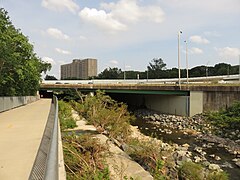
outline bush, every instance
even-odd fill
[[[109,170],[104,161],[105,157],[105,151],[106,153],[108,149],[107,147],[100,144],[95,138],[88,134],[79,136],[72,135],[68,135],[64,137],[63,138],[63,147],[65,167],[66,167],[67,179],[85,180],[89,179],[94,180],[108,180],[110,179],[109,174]]]
[[[165,163],[164,162],[162,159],[161,147],[160,146],[157,142],[148,140],[141,141],[141,142],[137,139],[130,139],[128,143],[129,149],[128,147],[126,151],[130,156],[131,158],[137,162],[143,167],[150,172],[155,179],[164,179],[164,176],[162,171]]]
[[[216,129],[217,130],[219,130],[223,132],[229,131],[229,132],[240,129],[240,102],[236,102],[231,106],[225,110],[222,110],[218,112],[210,112],[206,114],[207,118]]]
[[[58,103],[59,107],[58,117],[59,116],[61,130],[63,130],[76,127],[77,125],[76,126],[76,121],[73,119],[72,114],[72,107],[67,103],[63,101],[59,101]]]
[[[106,131],[110,137],[123,141],[125,141],[131,133],[130,128],[130,120],[134,119],[134,117],[129,113],[127,109],[127,105],[114,101],[111,97],[106,95],[101,91],[97,91],[95,96],[86,96],[83,101],[83,105],[76,102],[72,103],[74,108],[79,114],[81,116],[85,117],[85,118],[89,123],[94,125],[98,129],[102,131]]]
[[[206,179],[209,180],[228,180],[229,178],[228,179],[228,174],[225,172],[218,172],[214,171],[214,172],[209,173]]]
[[[201,165],[191,162],[184,162],[180,168],[179,169],[179,179],[184,180],[203,180],[204,174],[203,167]]]

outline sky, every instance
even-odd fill
[[[123,70],[134,70],[145,71],[153,58],[162,58],[169,68],[178,67],[178,33],[180,42],[180,68],[186,68],[186,44],[188,49],[188,54],[189,68],[200,65],[214,65],[222,62],[237,65],[240,60],[240,0],[0,0],[0,6],[7,10],[11,20],[16,28],[20,29],[34,46],[34,50],[41,59],[52,64],[52,69],[48,74],[59,78],[60,70],[60,65],[72,62],[73,59],[96,58],[98,61],[98,73],[109,67],[117,67]]]

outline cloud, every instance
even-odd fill
[[[218,53],[219,56],[226,59],[229,58],[235,58],[239,56],[240,54],[240,48],[225,47],[223,48],[215,48],[215,49]]]
[[[57,53],[68,55],[72,53],[69,51],[63,50],[59,48],[55,48],[55,51],[59,52]]]
[[[80,37],[79,35],[79,39],[82,40],[87,40],[87,37],[81,35]]]
[[[73,13],[76,13],[79,8],[79,6],[72,0],[42,0],[42,1],[41,5],[46,8],[52,10],[56,11],[61,12],[65,10],[67,10]]]
[[[158,6],[150,6],[152,5],[146,6],[139,6],[137,2],[137,0],[121,0],[116,3],[102,3],[101,6],[103,8],[106,10],[110,11],[112,16],[117,19],[124,21],[132,22],[136,22],[141,20],[144,19],[158,23],[161,23],[164,19],[164,13],[162,9]]]
[[[110,31],[110,32],[117,31],[124,31],[128,29],[129,24],[138,22],[143,21],[145,20],[150,21],[157,23],[159,23],[163,22],[164,18],[164,13],[162,9],[158,6],[149,5],[147,6],[142,6],[138,5],[137,0],[119,0],[118,2],[114,3],[115,2],[107,3],[103,3],[99,6],[103,9],[99,10],[98,10],[94,8],[90,9],[91,8],[85,7],[84,9],[79,12],[79,16],[86,22],[93,24],[101,28],[103,28]]]
[[[112,63],[110,64],[117,65],[118,63],[118,61],[114,60],[112,60],[108,62]]]
[[[47,34],[56,39],[65,40],[69,40],[70,39],[69,36],[63,33],[62,32],[62,31],[56,28],[48,28],[47,30]]]
[[[94,8],[91,9],[86,7],[81,11],[79,12],[79,16],[84,20],[87,22],[89,22],[98,26],[99,27],[106,29],[109,29],[110,31],[114,30],[115,31],[121,31],[126,30],[126,25],[123,24],[117,20],[113,18],[111,14],[109,13],[107,13],[103,10],[98,10]]]
[[[52,58],[48,57],[44,57],[41,59],[45,62],[53,64],[51,65],[56,65],[56,63]]]
[[[189,50],[190,54],[202,54],[203,52],[203,50],[199,48],[193,47],[190,49]]]
[[[209,44],[210,42],[210,41],[200,36],[196,35],[192,36],[189,38],[191,42],[199,44]]]

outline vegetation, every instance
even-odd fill
[[[179,170],[179,179],[186,180],[186,179],[193,180],[200,180],[204,179],[203,176],[204,176],[204,172],[203,172],[204,170],[202,166],[198,164],[191,162],[187,162],[187,161],[183,163]]]
[[[128,112],[127,107],[125,104],[116,102],[107,95],[106,95],[101,91],[97,91],[95,96],[86,96],[81,98],[82,100],[81,104],[74,102],[72,102],[73,108],[83,117],[91,124],[92,124],[96,127],[99,132],[103,132],[108,133],[109,137],[114,138],[121,141],[125,141],[130,134],[130,120],[134,120],[134,117]]]
[[[166,66],[162,58],[154,58],[149,64],[149,66],[147,66],[147,70],[142,72],[138,71],[125,71],[125,72],[120,69],[116,67],[112,68],[107,68],[102,72],[95,78],[102,79],[123,79],[125,74],[126,79],[137,79],[138,74],[140,79],[153,79],[160,78],[158,79],[165,78],[177,78],[178,76],[178,69],[176,68],[167,69]],[[238,66],[232,66],[229,64],[224,63],[220,63],[213,66],[209,66],[203,65],[194,67],[190,69],[189,70],[189,77],[197,77],[210,76],[227,75],[238,74],[238,70],[239,72]],[[185,78],[186,76],[186,69],[181,69],[181,77]]]
[[[54,76],[50,75],[46,75],[45,80],[56,80],[58,79]]]
[[[206,114],[207,118],[213,126],[215,128],[215,132],[223,135],[227,132],[233,132],[240,129],[240,102],[236,102],[231,106],[229,107],[225,110],[221,110],[218,112],[210,112]]]
[[[33,46],[29,42],[28,38],[21,33],[20,30],[15,28],[6,12],[3,8],[0,8],[0,70],[0,96],[12,96],[31,95],[35,95],[39,87],[39,83],[41,79],[41,72],[45,72],[51,68],[51,64],[45,63],[34,53]]]
[[[228,180],[229,178],[227,173],[223,171],[219,172],[214,171],[212,172],[211,172],[208,174],[206,179],[209,180]]]
[[[76,127],[76,121],[73,119],[72,114],[72,107],[67,103],[63,101],[60,101],[58,102],[59,106],[59,111],[58,115],[60,123],[61,130],[65,130],[67,129]]]
[[[126,152],[130,155],[131,158],[137,162],[142,166],[148,171],[151,173],[155,180],[156,179],[164,179],[164,167],[165,163],[162,159],[162,154],[160,145],[156,142],[155,141],[145,140],[140,142],[139,140],[134,138],[128,141],[128,145],[129,147]]]
[[[104,161],[105,157],[105,153],[108,149],[108,148],[100,144],[97,140],[97,139],[88,134],[84,135],[79,135],[81,136],[72,135],[67,135],[63,137],[63,144],[64,158],[67,176],[67,179],[76,180],[85,180],[89,179],[94,180],[108,180],[110,179],[109,175],[109,171],[107,166]]]

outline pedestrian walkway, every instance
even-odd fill
[[[0,180],[27,180],[30,174],[41,140],[48,117],[49,111],[50,111],[51,99],[41,99],[35,102],[15,109],[0,113]]]

